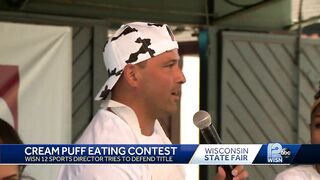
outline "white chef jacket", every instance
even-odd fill
[[[94,117],[89,125],[86,129],[81,137],[77,142],[77,144],[171,144],[170,140],[168,139],[159,122],[156,120],[153,134],[150,136],[144,136],[141,132],[137,117],[133,110],[127,106],[112,100],[108,100],[102,103],[101,108]],[[110,164],[108,165],[104,164],[102,165],[65,165],[61,167],[57,180],[103,180],[108,179],[113,180],[157,180],[174,179],[176,180],[185,179],[184,167],[181,165],[164,164],[160,165],[156,164]],[[109,107],[111,111],[107,110]]]

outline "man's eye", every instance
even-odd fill
[[[173,63],[169,63],[171,64],[167,64],[166,67],[172,67],[176,64]]]
[[[314,126],[315,128],[320,129],[320,123],[315,123]]]

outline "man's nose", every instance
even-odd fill
[[[176,81],[180,84],[182,84],[186,82],[186,78],[185,78],[184,74],[180,68],[178,68],[177,80],[179,81]]]

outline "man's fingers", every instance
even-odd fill
[[[244,168],[244,166],[237,166],[232,170],[233,180],[243,180],[247,178],[249,174],[248,173]],[[214,180],[225,180],[226,178],[226,173],[224,169],[220,166],[218,167],[218,171],[215,177],[214,176]]]
[[[236,166],[232,171],[232,175],[235,177],[232,179],[236,180],[240,180],[245,179],[247,178],[249,174],[248,173],[244,168],[244,166]]]
[[[218,171],[215,177],[214,176],[214,180],[225,180],[226,176],[226,174],[224,170],[220,165],[218,168]]]
[[[246,171],[242,171],[237,177],[239,177],[239,179],[246,179],[249,175],[250,174]]]
[[[232,173],[233,176],[237,176],[238,174],[244,170],[244,166],[240,165],[236,166],[235,166],[231,173]]]

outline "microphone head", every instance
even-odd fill
[[[193,121],[196,126],[200,129],[203,129],[210,126],[212,122],[211,121],[211,117],[209,113],[205,111],[201,110],[197,112],[196,112],[193,117]]]

